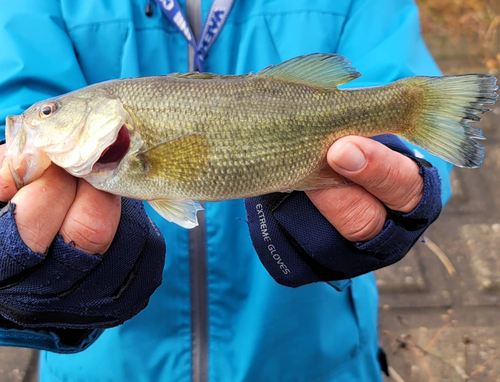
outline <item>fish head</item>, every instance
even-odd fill
[[[60,97],[39,102],[30,107],[22,115],[6,117],[6,142],[5,161],[9,167],[18,188],[30,183],[40,177],[51,162],[63,168],[71,174],[78,177],[85,177],[92,172],[94,166],[100,159],[102,163],[101,170],[115,166],[125,155],[128,150],[130,142],[128,130],[132,128],[131,118],[118,98],[99,91],[83,89]]]

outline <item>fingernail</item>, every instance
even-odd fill
[[[346,171],[353,172],[358,171],[365,167],[367,162],[364,154],[358,146],[350,142],[341,142],[338,147],[334,147],[332,159],[335,165]]]

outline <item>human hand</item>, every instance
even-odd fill
[[[60,233],[66,243],[74,243],[75,248],[91,254],[102,254],[107,251],[113,240],[119,223],[121,210],[121,198],[117,196],[95,189],[84,180],[75,178],[59,167],[51,165],[40,178],[24,187],[18,191],[7,165],[0,168],[0,201],[6,202],[10,201],[17,206],[15,217],[20,236],[28,247],[35,252],[45,253],[57,234]],[[0,145],[0,163],[3,163],[5,149],[6,145]]]
[[[441,183],[437,169],[425,160],[414,159],[412,152],[395,136],[385,135],[369,139],[358,137],[345,137],[336,142],[328,152],[328,162],[334,170],[353,181],[344,187],[286,194],[270,194],[245,200],[249,229],[253,244],[262,263],[273,278],[282,285],[295,287],[320,281],[330,281],[335,288],[342,289],[349,284],[346,280],[392,264],[402,259],[423,233],[437,218],[441,210]],[[353,169],[355,165],[354,145],[362,149],[368,162],[360,165],[360,170]],[[345,169],[340,169],[340,158],[346,159]],[[267,234],[263,235],[263,224]]]
[[[344,187],[307,191],[309,198],[327,220],[347,239],[353,242],[370,240],[381,232],[386,220],[386,210],[383,204],[392,210],[407,213],[413,210],[419,203],[422,198],[424,185],[423,179],[419,172],[419,167],[414,161],[376,141],[366,138],[354,136],[348,136],[340,139],[334,143],[328,151],[327,158],[328,164],[338,173],[354,182]]]
[[[69,329],[92,329],[113,327],[129,319],[145,308],[153,292],[161,283],[165,257],[165,244],[161,233],[147,215],[141,201],[118,197],[95,189],[82,179],[76,179],[57,166],[50,166],[39,179],[17,190],[8,168],[2,167],[0,171],[0,200],[12,202],[0,211],[0,328],[14,323],[23,328],[48,328],[49,332],[61,328],[67,331],[56,331],[58,336],[65,336]],[[59,344],[64,344],[64,338],[51,336],[49,342],[55,341],[50,349],[59,349]],[[0,161],[6,147],[0,146]]]

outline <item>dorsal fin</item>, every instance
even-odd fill
[[[342,55],[332,54],[317,53],[314,54],[296,57],[275,66],[270,66],[257,73],[256,76],[268,76],[285,80],[326,88],[333,88],[351,81],[362,75],[352,66],[350,61]]]
[[[169,76],[173,77],[191,79],[211,79],[223,77],[222,75],[215,74],[204,72],[188,72],[186,73],[173,73],[169,75]]]
[[[169,74],[169,76],[174,77],[186,79],[198,79],[202,80],[213,79],[221,79],[234,78],[238,76],[230,75],[226,75],[216,74],[205,72],[188,72],[186,73],[175,73]]]

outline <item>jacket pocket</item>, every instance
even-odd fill
[[[127,38],[129,21],[125,20],[114,20],[105,22],[89,24],[76,27],[68,31],[73,43],[76,55],[88,84],[90,84],[120,77],[122,69],[122,60],[125,43]]]

